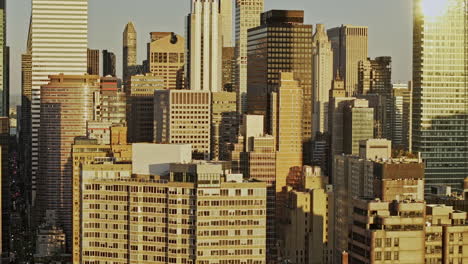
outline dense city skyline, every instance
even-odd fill
[[[310,24],[324,23],[327,29],[344,24],[369,26],[369,57],[392,56],[393,60],[393,81],[404,83],[411,79],[411,68],[412,16],[411,1],[404,0],[382,1],[363,0],[356,2],[337,0],[318,1],[298,0],[290,1],[286,6],[283,0],[266,0],[265,5],[265,10],[276,9],[299,9],[305,11],[305,23]],[[149,40],[149,31],[172,31],[185,36],[184,16],[188,14],[190,7],[189,1],[185,2],[181,0],[164,2],[147,0],[138,0],[140,5],[130,10],[128,1],[122,0],[112,0],[112,9],[113,15],[109,15],[102,11],[110,9],[110,1],[89,1],[89,48],[102,50],[108,49],[117,55],[117,75],[121,78],[122,52],[121,47],[122,33],[126,24],[130,21],[134,21],[138,35],[138,63],[146,57],[146,45]],[[29,22],[31,1],[27,0],[17,0],[8,2],[7,9],[7,43],[11,48],[11,95],[20,95],[20,76],[21,54],[25,52],[25,46]],[[159,8],[158,5],[162,5],[172,12],[161,12],[166,8]],[[340,9],[336,8],[339,3]],[[366,16],[361,15],[365,12]]]

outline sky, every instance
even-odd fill
[[[265,10],[276,9],[299,9],[305,11],[305,19],[307,24],[323,23],[328,28],[334,27],[344,24],[360,25],[369,27],[369,57],[392,56],[393,60],[393,82],[406,82],[411,79],[412,47],[412,21],[411,0],[265,0]],[[189,12],[190,0],[89,0],[89,48],[102,50],[107,49],[117,53],[117,75],[121,74],[122,35],[125,25],[128,21],[133,21],[137,29],[138,53],[138,62],[144,61],[146,54],[146,44],[149,39],[149,32],[156,31],[169,31],[184,35],[184,18]],[[12,95],[17,95],[21,93],[21,54],[25,51],[31,8],[31,0],[7,0],[7,45],[11,48],[10,67],[10,90]]]

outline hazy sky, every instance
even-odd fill
[[[265,0],[266,10],[273,9],[305,9],[306,23],[311,24],[324,23],[327,28],[338,26],[342,24],[351,24],[369,26],[369,56],[393,56],[393,82],[407,81],[411,78],[412,34],[411,0]],[[135,24],[138,35],[138,58],[141,62],[146,55],[146,45],[151,31],[173,31],[184,35],[184,18],[189,10],[190,0],[89,0],[89,48],[96,49],[108,49],[114,51],[117,56],[117,75],[121,74],[122,34],[125,24],[132,20]],[[25,51],[27,32],[29,24],[31,0],[7,0],[7,42],[11,49],[11,94],[20,94],[21,62],[21,54]]]

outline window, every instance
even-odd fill
[[[394,238],[394,245],[395,247],[399,247],[399,238]]]
[[[391,253],[393,253],[389,251],[384,253],[385,255],[384,256],[384,260],[391,260]]]
[[[381,252],[375,252],[375,260],[381,260],[382,258]]]
[[[394,253],[394,260],[399,260],[399,252],[397,251],[395,252]]]
[[[391,247],[392,245],[392,239],[390,238],[386,238],[385,241],[385,247]]]
[[[382,247],[382,239],[381,238],[377,238],[376,241],[376,247]]]

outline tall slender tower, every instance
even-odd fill
[[[468,22],[468,0],[417,0],[414,6],[413,59],[413,119],[412,150],[420,154],[426,164],[425,177],[426,187],[441,185],[450,185],[455,188],[463,189],[463,180],[468,174]]]
[[[43,0],[32,0],[32,5],[31,28],[31,36],[30,36],[32,63],[32,104],[31,108],[32,116],[32,197],[34,206],[36,187],[36,180],[39,162],[39,138],[41,93],[40,87],[49,83],[49,75],[52,75],[61,73],[75,75],[81,75],[87,72],[88,17],[88,0],[70,0],[58,2]]]
[[[130,79],[131,75],[131,71],[130,66],[137,66],[137,35],[135,27],[133,22],[129,22],[126,26],[123,33],[123,75],[122,73],[123,78],[123,82],[126,86]]]
[[[313,99],[312,136],[314,136],[318,133],[322,133],[327,132],[328,122],[328,111],[329,93],[331,89],[333,80],[333,52],[331,47],[331,43],[329,40],[323,24],[318,24],[313,39],[312,71]]]
[[[367,60],[368,56],[368,28],[363,26],[343,25],[340,27],[333,28],[328,30],[328,37],[330,38],[334,55],[334,73],[338,70],[340,71],[340,75],[344,78],[346,89],[348,96],[354,96],[358,90],[358,62]]]
[[[190,90],[200,90],[216,92],[222,90],[222,78],[221,74],[222,60],[222,38],[221,27],[222,29],[221,16],[219,10],[219,0],[192,0],[191,12],[187,18],[187,70],[186,74]]]
[[[9,50],[6,44],[6,0],[0,0],[0,24],[1,22],[0,29],[0,61],[1,59],[0,66],[0,116],[8,116],[9,112]]]
[[[233,0],[220,0],[220,9],[222,25],[222,29],[223,47],[232,47],[234,46],[233,39]]]
[[[87,135],[87,121],[93,120],[94,110],[94,93],[99,91],[99,81],[98,76],[90,75],[52,75],[50,79],[50,83],[41,87],[41,123],[39,140],[40,144],[39,171],[37,198],[38,216],[43,215],[46,210],[55,210],[59,226],[63,227],[66,233],[67,247],[70,251],[72,246],[70,243],[72,236],[72,171],[73,165],[71,160],[72,156],[72,146],[75,138]]]
[[[235,89],[236,89],[238,105],[238,111],[241,113],[247,113],[247,53],[248,29],[256,27],[260,25],[261,15],[264,10],[264,0],[236,0],[235,41],[237,64],[237,69]]]

